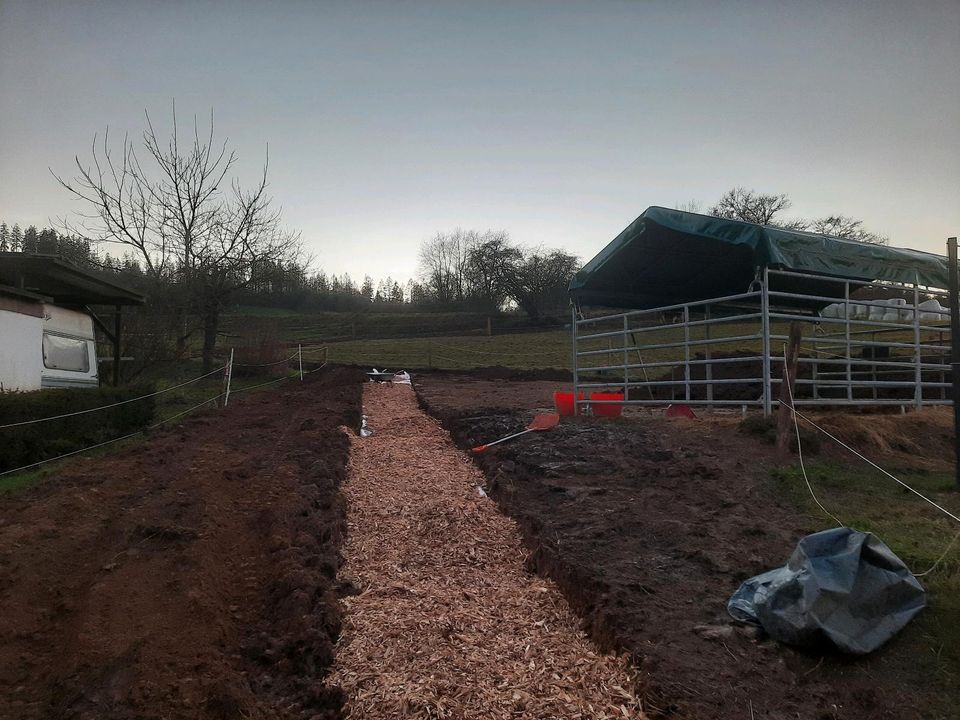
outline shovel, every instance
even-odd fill
[[[520,436],[530,432],[550,430],[558,424],[560,419],[559,414],[553,413],[537,415],[525,430],[499,439],[495,441],[472,448],[472,452],[477,453],[483,452],[493,446]]]

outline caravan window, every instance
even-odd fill
[[[44,331],[42,343],[44,364],[46,368],[88,373],[90,368],[87,341],[51,334]]]

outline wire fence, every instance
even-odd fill
[[[0,425],[0,431],[8,429],[88,414],[148,399],[189,386],[223,372],[222,387],[220,392],[202,401],[139,430],[68,452],[0,472],[0,478],[35,468],[142,435],[167,423],[185,416],[211,404],[227,406],[230,395],[260,388],[298,377],[302,381],[305,375],[318,371],[327,365],[327,346],[316,346],[305,349],[310,354],[322,353],[323,359],[320,365],[305,372],[303,368],[304,348],[298,345],[297,352],[280,361],[254,365],[244,364],[243,367],[266,367],[285,363],[288,367],[293,360],[297,361],[298,366],[294,374],[288,373],[281,377],[265,382],[232,389],[233,369],[242,365],[233,361],[233,350],[225,364],[209,372],[160,390],[124,400],[78,411]],[[320,359],[306,358],[310,362],[318,362]]]

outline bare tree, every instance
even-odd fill
[[[251,189],[243,189],[238,180],[229,177],[238,156],[214,140],[214,119],[211,111],[209,132],[202,136],[194,118],[192,137],[182,146],[174,106],[172,131],[169,139],[162,143],[148,115],[142,140],[143,162],[135,143],[125,136],[117,156],[106,132],[100,144],[95,136],[91,149],[92,164],[85,165],[76,157],[77,175],[72,181],[53,174],[63,187],[87,204],[77,224],[63,223],[96,241],[120,243],[134,250],[148,276],[183,287],[191,307],[202,319],[204,369],[212,369],[221,305],[232,292],[250,282],[255,265],[266,262],[285,263],[296,259],[300,251],[299,235],[282,229],[280,212],[266,193],[268,158],[258,181]]]
[[[421,245],[420,256],[420,272],[421,278],[435,300],[442,304],[448,304],[462,302],[468,293],[467,278],[471,252],[480,241],[477,231],[465,231],[458,228],[451,233],[438,233],[432,238]]]
[[[701,213],[703,208],[700,200],[692,199],[688,201],[676,204],[675,209],[685,212],[694,213]]]
[[[786,194],[764,194],[738,186],[726,192],[715,205],[708,210],[709,214],[728,219],[734,219],[764,225],[775,225],[784,226],[784,223],[776,222],[780,213],[789,209],[793,205]]]
[[[735,187],[725,193],[717,204],[710,208],[709,214],[728,219],[734,219],[792,230],[807,231],[867,243],[883,245],[889,244],[889,237],[868,231],[864,228],[863,221],[839,214],[812,220],[797,219],[786,220],[779,216],[793,205],[786,194],[764,194],[741,187]]]
[[[842,215],[833,215],[815,220],[810,224],[810,230],[817,233],[871,244],[884,245],[889,245],[889,237],[868,231],[864,227],[863,221]]]

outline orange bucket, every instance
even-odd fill
[[[558,414],[562,416],[574,416],[574,397],[573,392],[566,392],[556,391],[554,394],[554,404]],[[578,400],[584,400],[584,392],[578,393]]]
[[[623,393],[592,393],[589,399],[599,401],[619,401],[618,404],[608,403],[610,404],[592,404],[591,406],[594,416],[613,417],[617,417],[621,416],[623,407],[621,403],[624,399]]]

